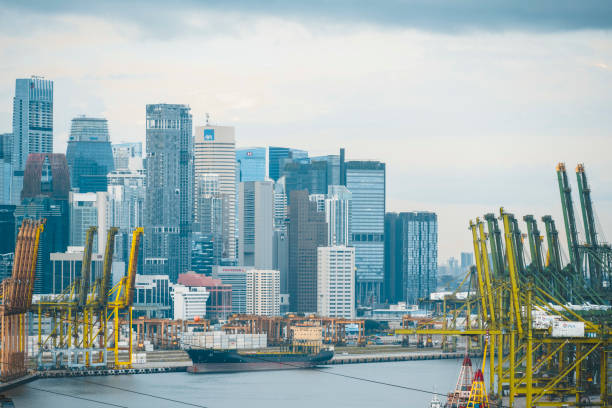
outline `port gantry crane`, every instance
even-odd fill
[[[0,343],[1,347],[0,356],[0,380],[6,381],[23,376],[27,373],[26,361],[27,357],[27,312],[31,306],[36,270],[39,242],[44,229],[45,219],[35,221],[28,219],[24,219],[18,233],[15,250],[13,267],[11,277],[4,280],[0,285],[0,318],[1,328]]]
[[[39,346],[38,365],[40,369],[64,368],[107,367],[107,352],[111,351],[114,357],[111,366],[115,368],[128,367],[132,364],[132,303],[140,240],[143,233],[142,227],[134,230],[127,274],[111,289],[112,263],[115,239],[118,229],[114,227],[108,228],[105,251],[101,276],[93,280],[91,274],[91,254],[94,235],[97,231],[96,227],[90,227],[87,231],[80,278],[76,280],[60,295],[45,299],[33,305],[32,311],[38,315],[38,342]],[[43,339],[42,317],[48,317],[52,320],[50,334]],[[127,331],[128,343],[126,347],[120,347],[120,339],[122,331]],[[120,361],[119,354],[124,348],[127,352],[127,361]],[[43,353],[50,353],[52,361],[48,363],[43,363]]]
[[[504,393],[508,396],[508,405],[513,406],[517,397],[524,397],[526,406],[612,406],[608,391],[609,378],[608,361],[612,345],[612,312],[609,305],[610,275],[608,248],[596,241],[591,204],[583,166],[579,165],[577,171],[582,198],[587,233],[591,236],[585,245],[578,245],[569,185],[564,174],[564,166],[557,167],[566,227],[570,248],[570,265],[563,266],[558,232],[551,216],[543,216],[546,239],[541,236],[535,217],[528,215],[523,218],[527,228],[527,235],[522,234],[515,216],[501,208],[498,216],[487,214],[469,225],[473,241],[475,258],[475,294],[468,296],[465,306],[455,311],[465,315],[463,326],[449,325],[446,313],[435,329],[420,327],[396,330],[396,334],[408,334],[455,336],[478,336],[488,338],[488,349],[484,357],[489,359],[489,390],[500,396]],[[476,323],[472,325],[472,310],[469,305],[473,305],[477,315]],[[591,401],[591,397],[597,393],[600,401]],[[453,322],[459,321],[454,313]]]

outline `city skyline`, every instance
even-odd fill
[[[211,112],[212,122],[236,127],[237,146],[285,146],[309,151],[312,156],[334,154],[341,145],[347,147],[347,160],[378,160],[387,164],[387,211],[434,211],[439,215],[440,261],[470,249],[469,218],[476,214],[498,210],[502,205],[516,214],[552,215],[558,221],[561,217],[554,167],[561,160],[571,166],[584,161],[593,187],[593,197],[604,231],[612,228],[612,173],[605,153],[612,147],[609,114],[612,67],[609,12],[597,2],[578,13],[572,8],[538,6],[531,10],[531,18],[517,22],[522,3],[503,11],[494,4],[486,5],[482,15],[447,17],[446,25],[412,17],[396,22],[389,11],[368,15],[359,3],[351,14],[342,16],[338,7],[315,5],[311,11],[287,4],[277,11],[246,6],[231,2],[226,6],[236,14],[220,17],[219,6],[187,6],[164,34],[144,23],[131,11],[100,13],[80,7],[72,10],[68,1],[53,10],[32,5],[6,5],[3,53],[11,63],[1,69],[6,80],[0,86],[0,131],[11,131],[14,79],[41,75],[54,82],[54,152],[65,152],[71,119],[81,114],[108,118],[112,143],[145,140],[144,105],[166,101],[191,105],[194,127],[205,123],[205,112]],[[177,59],[149,69],[152,56],[174,48]],[[27,33],[13,26],[24,15],[38,28]],[[207,58],[180,65],[193,50]],[[94,47],[84,48],[83,38],[96,38]],[[185,15],[194,10],[200,21],[189,20]],[[255,59],[248,49],[258,50],[260,57]],[[292,48],[302,50],[292,61]],[[420,11],[424,9],[436,7],[418,3]],[[239,19],[246,20],[244,29],[237,25]],[[206,23],[215,22],[213,34]],[[75,48],[83,51],[76,60]],[[123,64],[109,64],[115,58]]]

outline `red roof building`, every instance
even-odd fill
[[[178,284],[190,287],[206,287],[210,295],[207,301],[206,311],[208,319],[215,319],[225,320],[232,312],[231,293],[232,289],[230,284],[223,284],[220,279],[216,279],[191,271],[179,275],[178,280]]]

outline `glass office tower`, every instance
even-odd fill
[[[240,173],[239,174],[239,182],[260,181],[264,181],[266,177],[266,148],[262,147],[254,147],[252,148],[246,148],[236,149],[236,159],[239,164]]]

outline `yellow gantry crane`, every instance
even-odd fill
[[[91,275],[91,258],[94,234],[98,231],[96,227],[90,227],[87,232],[80,278],[74,282],[60,295],[47,299],[43,299],[32,307],[32,311],[38,314],[38,337],[39,351],[38,362],[39,368],[74,368],[97,367],[129,367],[132,362],[132,311],[133,293],[138,260],[139,245],[143,232],[143,228],[137,228],[132,235],[132,244],[127,274],[112,289],[112,264],[115,239],[118,229],[114,227],[108,229],[101,277],[94,280]],[[43,338],[42,319],[45,316],[51,319],[51,333]],[[128,346],[120,347],[122,331],[127,334]],[[43,353],[51,354],[51,362],[43,362]],[[120,360],[120,353],[124,349],[127,353],[127,361]],[[113,362],[107,362],[107,352],[113,352]]]
[[[496,401],[506,394],[507,401],[504,405],[514,406],[516,398],[522,398],[527,407],[546,406],[612,406],[607,392],[608,382],[608,357],[612,344],[612,314],[607,306],[593,307],[589,304],[572,305],[567,298],[556,298],[554,293],[571,294],[572,299],[587,297],[580,287],[560,288],[564,271],[557,260],[552,264],[542,265],[543,239],[539,234],[535,220],[530,216],[524,217],[531,235],[529,248],[531,263],[525,263],[523,239],[518,222],[514,215],[501,208],[497,217],[490,214],[485,215],[486,224],[478,218],[468,226],[472,235],[475,259],[475,294],[470,295],[464,306],[451,313],[446,310],[443,316],[439,317],[435,328],[396,329],[396,334],[463,336],[487,338],[484,357],[489,359],[489,390]],[[546,224],[549,246],[548,253],[558,258],[558,239],[553,220],[547,216],[542,219]],[[465,317],[463,326],[457,326],[457,314]],[[448,328],[448,315],[453,315],[454,328]],[[476,324],[472,325],[472,312],[477,315]]]

